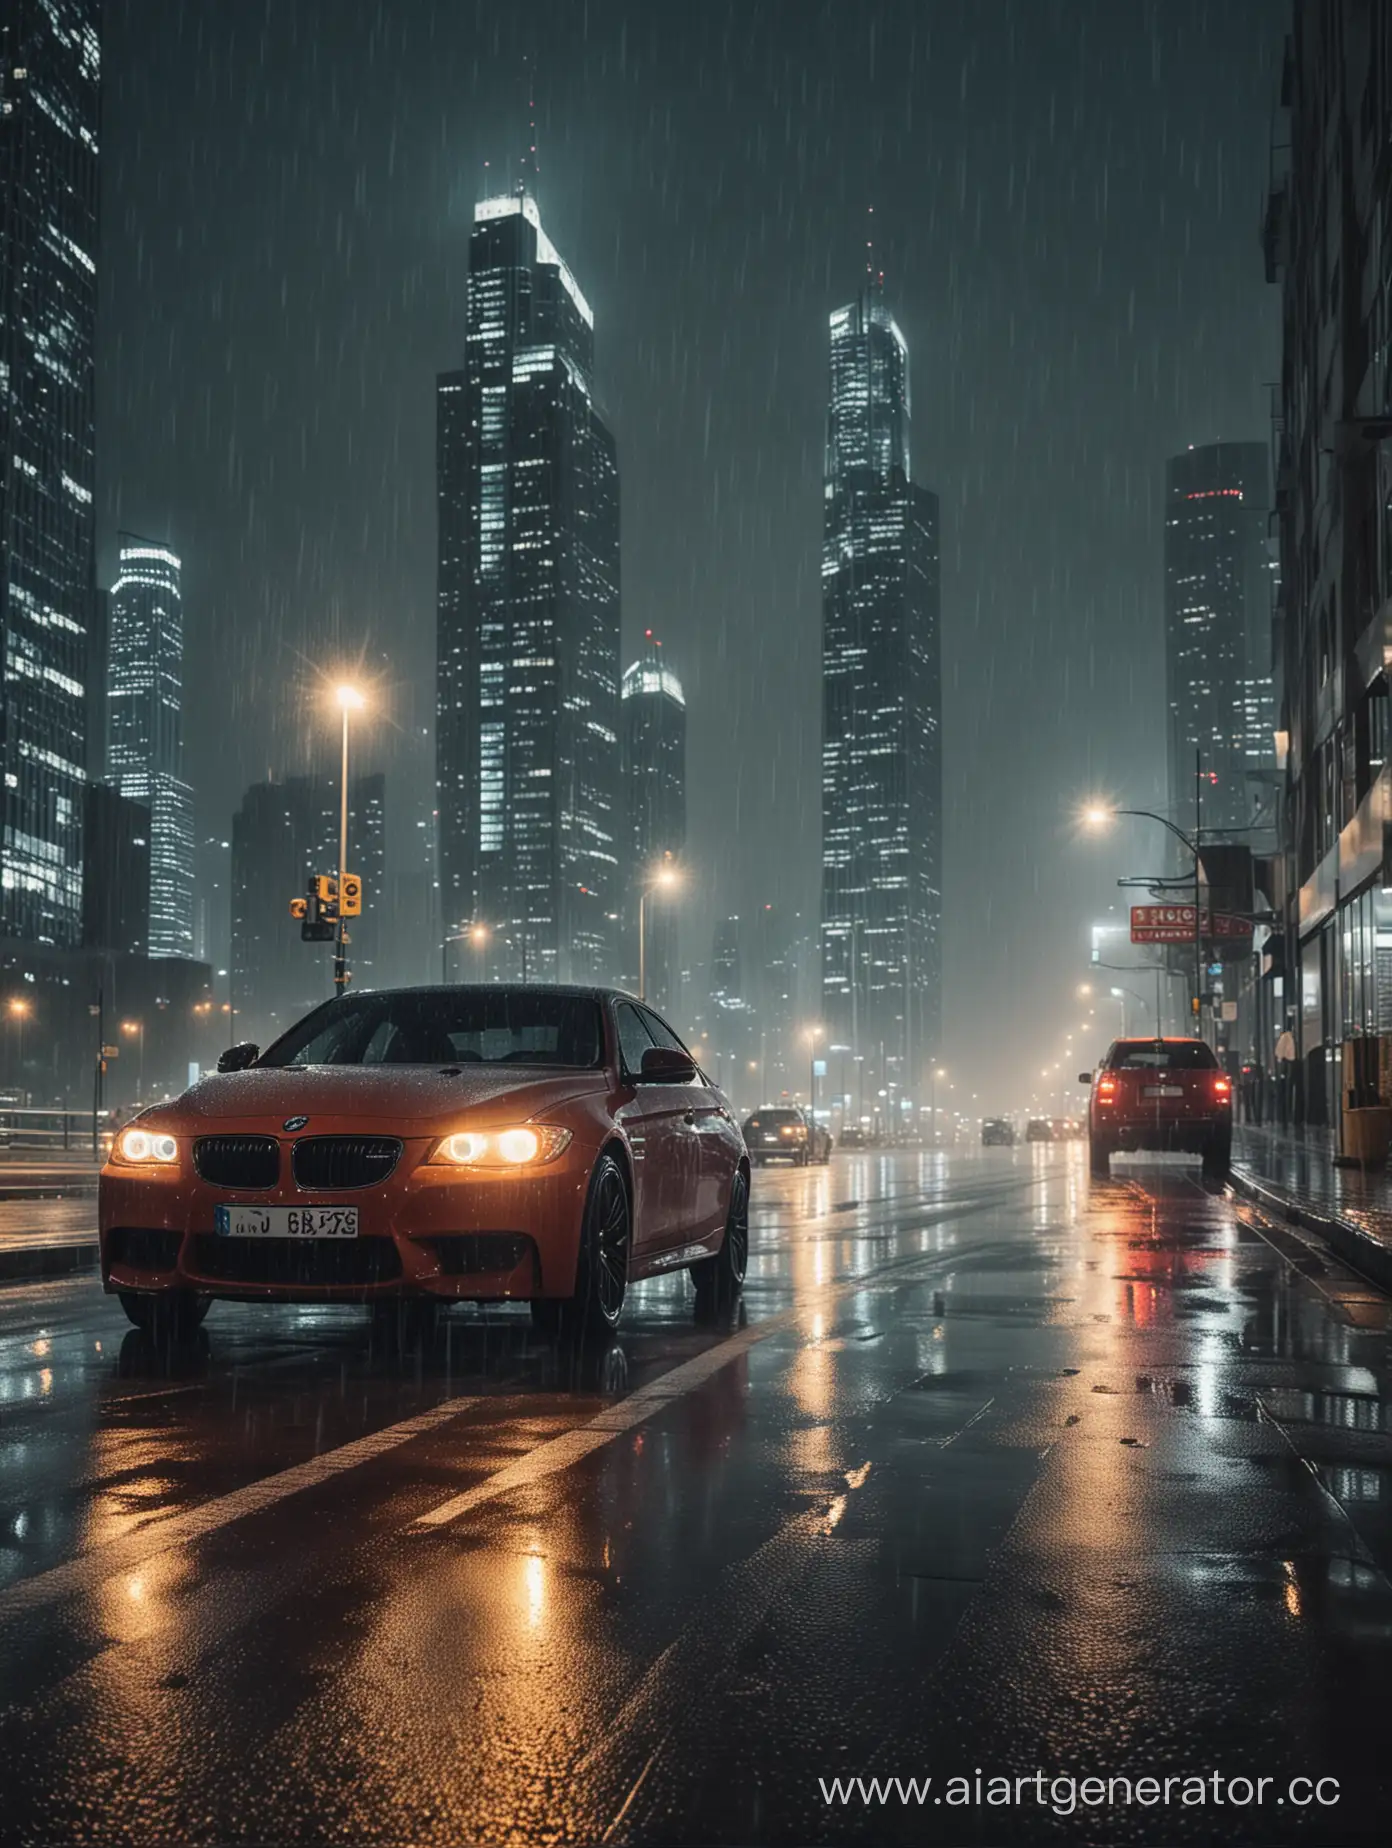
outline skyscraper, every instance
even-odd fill
[[[630,878],[625,914],[624,981],[636,985],[639,969],[637,938],[640,893],[651,884],[651,871],[668,855],[679,860],[686,838],[686,705],[680,679],[662,659],[661,644],[647,630],[644,654],[624,671],[621,693],[622,757]],[[670,1012],[678,1002],[678,911],[681,893],[652,888],[643,912],[646,941],[644,961],[647,996],[657,1008]]]
[[[109,640],[107,778],[122,794],[150,809],[150,955],[193,956],[194,827],[192,791],[183,780],[182,693],[183,631],[180,559],[169,547],[128,534],[120,535],[120,573],[109,598]]]
[[[940,1026],[941,798],[938,502],[910,478],[909,351],[878,284],[872,280],[854,301],[830,316],[830,394],[825,465],[823,563],[823,820],[822,943],[823,1012],[829,1041],[853,1047],[897,1102],[916,1100],[928,1062],[937,1055]]]
[[[308,776],[258,783],[247,790],[233,819],[231,856],[232,992],[240,1036],[266,1043],[332,993],[332,946],[304,943],[289,910],[290,899],[303,895],[310,876],[336,872],[338,862],[339,794],[337,784]],[[373,987],[379,954],[385,877],[385,777],[370,772],[349,782],[349,868],[363,880],[363,915],[350,923],[349,963],[354,988]]]
[[[1187,449],[1166,464],[1164,545],[1170,818],[1187,830],[1194,825],[1196,754],[1202,766],[1202,824],[1205,831],[1249,827],[1258,791],[1251,772],[1274,770],[1274,722],[1272,680],[1272,558],[1267,532],[1270,509],[1268,456],[1265,444],[1225,442]]]
[[[488,963],[497,972],[543,979],[594,979],[612,974],[615,923],[621,909],[618,734],[619,600],[618,470],[614,440],[595,407],[592,383],[593,316],[571,273],[546,235],[533,197],[520,193],[479,202],[470,241],[464,367],[438,380],[437,485],[439,514],[437,724],[441,917],[447,939],[471,921],[490,926]]]
[[[0,650],[0,755],[4,776],[3,830],[0,834],[0,935],[75,947],[82,935],[82,809],[86,767],[86,694],[94,594],[94,357],[98,207],[99,6],[96,0],[6,0],[0,31]]]

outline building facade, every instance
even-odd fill
[[[180,558],[168,546],[124,533],[120,537],[120,571],[108,603],[107,780],[126,797],[150,808],[150,953],[157,957],[194,955],[195,838],[192,791],[183,778],[182,684],[183,630]]]
[[[339,846],[339,792],[336,784],[316,778],[293,777],[248,788],[233,819],[231,857],[231,994],[240,1036],[265,1044],[333,993],[333,945],[302,942],[299,923],[290,917],[290,900],[302,896],[312,875],[337,873]],[[349,869],[363,880],[363,916],[350,922],[349,966],[354,988],[373,987],[389,912],[385,902],[385,778],[380,772],[349,779]]]
[[[652,874],[668,858],[679,866],[686,839],[686,703],[680,680],[663,659],[660,643],[647,631],[644,654],[624,671],[621,687],[621,729],[627,883],[622,980],[636,988],[642,961],[647,998],[660,1010],[671,1014],[679,1005],[679,921],[682,893],[654,885]],[[645,955],[638,957],[640,896],[648,894],[642,909]]]
[[[1164,551],[1167,693],[1168,797],[1170,818],[1190,833],[1197,821],[1208,835],[1247,829],[1269,806],[1269,778],[1275,762],[1272,674],[1272,552],[1270,538],[1269,458],[1265,443],[1222,442],[1189,448],[1166,463]]]
[[[870,283],[854,301],[830,316],[830,400],[827,424],[823,542],[822,951],[823,1015],[829,1038],[867,1060],[878,1084],[895,1103],[916,1104],[940,1039],[941,802],[938,502],[910,479],[910,356],[878,284]]]
[[[438,512],[437,757],[439,877],[447,969],[473,969],[457,941],[472,923],[487,925],[489,972],[528,979],[594,980],[613,974],[622,901],[619,723],[619,502],[616,445],[594,402],[593,316],[572,274],[547,236],[532,196],[518,193],[479,202],[470,241],[464,366],[438,380],[437,467]]]
[[[150,905],[150,849],[151,823],[149,807],[120,795],[119,791],[106,784],[88,783],[84,793],[83,948],[131,956],[147,955]]]
[[[75,948],[82,935],[82,805],[87,766],[87,697],[95,591],[94,517],[95,453],[94,391],[100,58],[98,0],[7,0],[0,21],[0,638],[3,702],[0,706],[0,760],[4,775],[0,862],[0,937]]]
[[[1299,1056],[1286,1080],[1290,1113],[1341,1134],[1345,1107],[1392,1097],[1392,772],[1387,666],[1392,662],[1392,226],[1392,188],[1384,151],[1392,131],[1392,22],[1385,9],[1352,0],[1299,0],[1283,67],[1275,171],[1263,228],[1268,278],[1281,286],[1282,372],[1275,435],[1275,488],[1280,548],[1278,696],[1284,757],[1282,930],[1264,958],[1279,1000],[1272,1025],[1293,1031]]]

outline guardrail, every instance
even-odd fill
[[[49,1109],[3,1106],[0,1110],[0,1150],[25,1150],[48,1153],[67,1151],[90,1156],[92,1141],[92,1115],[91,1110]],[[109,1132],[102,1131],[103,1144],[109,1141]]]

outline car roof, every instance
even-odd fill
[[[407,985],[369,989],[353,989],[348,999],[360,995],[386,996],[440,994],[472,991],[491,994],[508,991],[600,1000],[625,1000],[634,1002],[660,1013],[652,1004],[621,988],[598,985],[524,982],[461,983],[457,982]]]

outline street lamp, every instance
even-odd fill
[[[678,883],[680,875],[672,860],[672,855],[668,851],[662,860],[640,884],[638,925],[639,973],[638,993],[640,999],[646,1000],[646,907],[649,894],[662,889],[670,889]]]
[[[347,939],[343,903],[343,890],[347,869],[347,850],[349,795],[349,738],[350,714],[364,710],[367,701],[361,690],[350,684],[341,684],[336,688],[334,697],[342,716],[341,786],[338,873],[338,900],[335,939],[334,980],[336,993],[341,995],[346,991],[349,981],[346,952]]]
[[[481,964],[483,950],[491,933],[488,924],[481,922],[476,922],[455,933],[442,938],[441,951],[442,960],[441,967],[442,984],[448,981],[447,955],[448,947],[451,943],[470,941],[479,952]]]
[[[1195,1037],[1203,1037],[1201,1003],[1203,984],[1201,911],[1201,881],[1202,873],[1199,841],[1197,833],[1192,838],[1169,818],[1152,811],[1092,804],[1084,809],[1083,818],[1085,825],[1095,831],[1102,829],[1115,818],[1124,817],[1147,819],[1158,823],[1177,839],[1193,860],[1194,914],[1194,1006],[1192,1025]]]
[[[144,1022],[136,1020],[121,1021],[121,1031],[127,1038],[138,1037],[137,1104],[141,1101],[143,1093],[143,1066]]]
[[[30,1002],[22,996],[13,996],[7,1004],[7,1014],[16,1023],[17,1037],[17,1060],[21,1089],[23,1084],[23,1044],[24,1024],[32,1010]]]
[[[815,1120],[816,1088],[816,1044],[825,1029],[820,1025],[812,1025],[805,1032],[809,1047],[809,1113]]]

